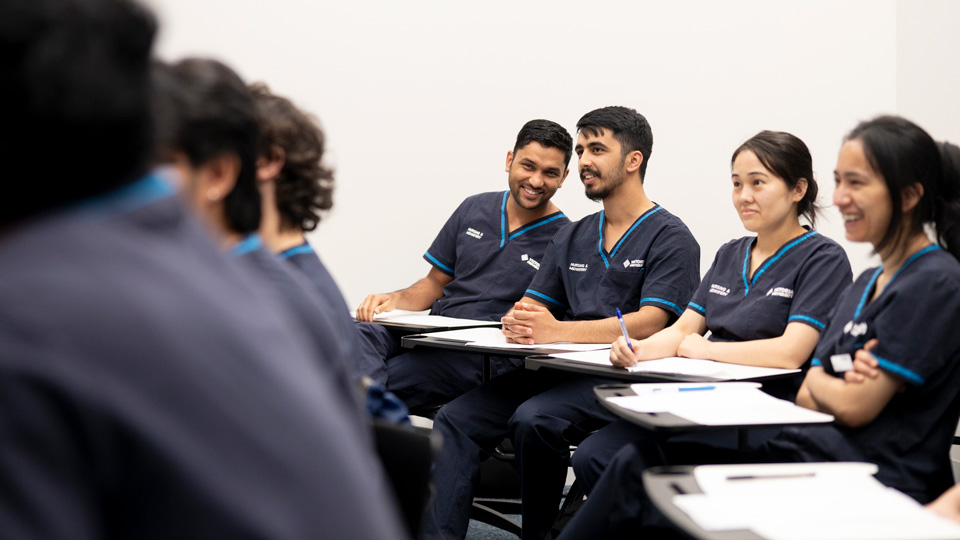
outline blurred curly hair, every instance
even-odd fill
[[[281,148],[285,155],[285,161],[276,181],[276,202],[283,226],[308,231],[314,230],[320,221],[323,213],[333,207],[334,176],[333,170],[321,163],[325,147],[325,136],[316,119],[300,110],[288,99],[272,94],[266,84],[259,82],[249,86],[255,102],[260,130],[259,157],[275,158],[275,148]]]

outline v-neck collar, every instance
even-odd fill
[[[749,242],[745,251],[745,255],[743,264],[742,277],[745,289],[744,296],[748,294],[751,285],[754,285],[762,274],[788,251],[802,242],[818,234],[816,231],[810,231],[793,240],[789,241],[783,245],[772,255],[765,260],[757,269],[752,278],[748,278],[749,272],[751,254],[753,241]]]
[[[503,248],[508,241],[516,238],[531,230],[566,216],[559,210],[553,213],[524,224],[514,231],[509,231],[506,207],[509,194],[509,190],[504,192],[501,203],[500,216],[501,241],[499,247]]]
[[[854,319],[859,317],[874,289],[878,278],[883,270],[883,265],[877,268],[867,284],[863,292],[854,314]],[[907,259],[897,270],[886,285],[880,295],[887,291],[889,287],[902,272],[919,257],[929,252],[942,249],[939,245],[933,244],[920,250]]]
[[[605,220],[605,211],[601,209],[599,220],[599,232],[598,251],[606,267],[609,269],[610,261],[616,254],[619,248],[629,236],[643,221],[656,212],[663,208],[657,204],[652,208],[639,216],[631,226],[621,237],[617,242],[611,252],[607,254],[603,247],[604,241],[603,228]]]

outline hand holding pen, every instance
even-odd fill
[[[623,367],[629,367],[635,365],[639,358],[639,347],[635,348],[634,345],[639,345],[639,341],[630,340],[623,318],[621,310],[617,307],[616,312],[623,336],[618,338],[611,346],[610,361],[614,366]]]

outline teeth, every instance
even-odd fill
[[[858,220],[862,216],[858,215],[848,214],[843,214],[843,220],[846,222],[850,222]]]

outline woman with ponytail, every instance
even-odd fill
[[[846,138],[836,163],[834,203],[843,217],[847,240],[871,243],[882,264],[865,272],[839,298],[816,347],[813,360],[797,396],[797,405],[835,415],[834,425],[784,428],[777,436],[761,445],[731,452],[694,444],[659,444],[650,440],[629,444],[617,453],[584,505],[559,538],[637,538],[639,530],[666,524],[644,494],[641,473],[664,450],[672,464],[849,461],[871,462],[878,466],[877,479],[926,504],[950,486],[952,477],[948,451],[960,414],[960,204],[960,148],[937,144],[924,130],[903,118],[886,116],[859,124]]]

